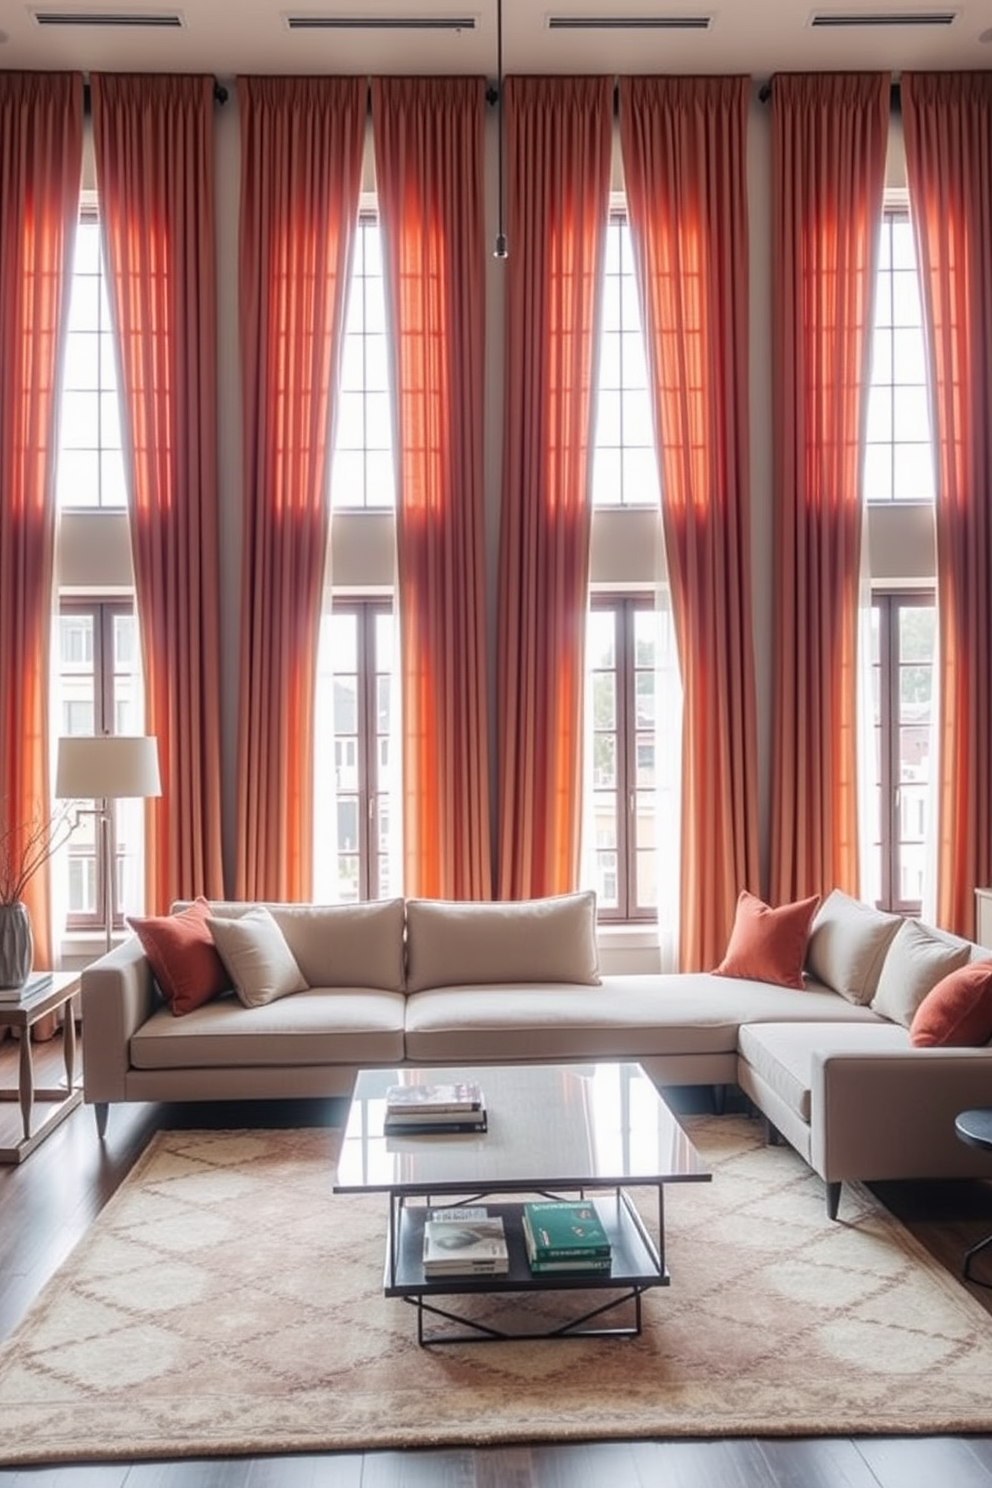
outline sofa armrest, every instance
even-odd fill
[[[159,1004],[150,966],[136,936],[130,938],[84,970],[81,975],[81,994],[84,1049],[84,1099],[89,1103],[103,1103],[126,1099],[126,1079],[130,1066],[130,1037],[151,1015]]]
[[[976,1048],[926,1048],[858,1053],[814,1053],[811,1080],[811,1164],[826,1181],[953,1177],[992,1174],[992,1156],[968,1147],[955,1136],[954,1119],[962,1109],[992,1105],[992,1047]]]

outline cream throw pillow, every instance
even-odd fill
[[[871,1002],[871,1009],[881,1016],[909,1028],[922,1001],[936,984],[970,959],[971,947],[966,943],[955,944],[952,940],[941,938],[931,933],[916,920],[908,919],[902,923],[891,944],[880,974],[876,992]]]
[[[246,1007],[260,1007],[283,997],[306,989],[307,984],[281,930],[268,909],[262,906],[254,906],[238,918],[210,917],[207,922],[219,954],[230,975],[239,999]]]
[[[523,901],[490,902],[407,900],[407,992],[452,985],[539,983],[560,982],[597,986],[600,982],[595,919],[596,895],[592,891]]]
[[[806,969],[812,977],[834,990],[852,1003],[866,1005],[872,1001],[887,951],[902,922],[900,915],[880,911],[835,889],[824,900],[814,918],[806,954]]]

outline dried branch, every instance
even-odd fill
[[[28,820],[12,823],[4,816],[4,825],[0,827],[0,904],[16,903],[20,900],[29,881],[68,841],[76,826],[76,814],[72,804],[64,804],[47,815],[38,809]]]

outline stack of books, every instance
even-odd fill
[[[529,1263],[534,1273],[562,1272],[609,1272],[612,1265],[611,1244],[594,1205],[587,1201],[535,1201],[523,1205],[522,1225]]]
[[[449,1277],[507,1273],[509,1264],[507,1247],[502,1217],[490,1217],[485,1207],[468,1207],[433,1211],[424,1224],[423,1266],[425,1277]]]
[[[43,992],[48,990],[53,984],[54,978],[51,972],[32,973],[24,984],[18,987],[0,989],[0,1003],[7,1005],[12,1005],[27,1001]]]
[[[384,1128],[386,1134],[407,1134],[421,1132],[484,1132],[487,1128],[487,1114],[482,1091],[476,1082],[452,1082],[452,1083],[396,1085],[387,1089]]]

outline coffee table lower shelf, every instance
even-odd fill
[[[422,1261],[424,1223],[434,1203],[409,1204],[402,1195],[392,1194],[384,1280],[385,1296],[405,1300],[416,1308],[419,1345],[574,1337],[633,1337],[641,1332],[641,1297],[647,1290],[671,1283],[666,1264],[625,1189],[596,1190],[596,1207],[612,1246],[612,1264],[610,1272],[534,1273],[528,1263],[522,1229],[522,1202],[487,1204],[489,1215],[503,1219],[509,1254],[509,1271],[505,1274],[485,1274],[463,1277],[425,1278]],[[444,1299],[475,1295],[493,1296],[547,1291],[576,1293],[575,1315],[543,1330],[514,1330],[469,1316]],[[425,1330],[426,1317],[456,1326],[457,1331]],[[609,1324],[606,1319],[624,1309],[628,1321]],[[588,1293],[610,1294],[590,1307]],[[487,1196],[474,1194],[471,1202],[480,1203]]]

